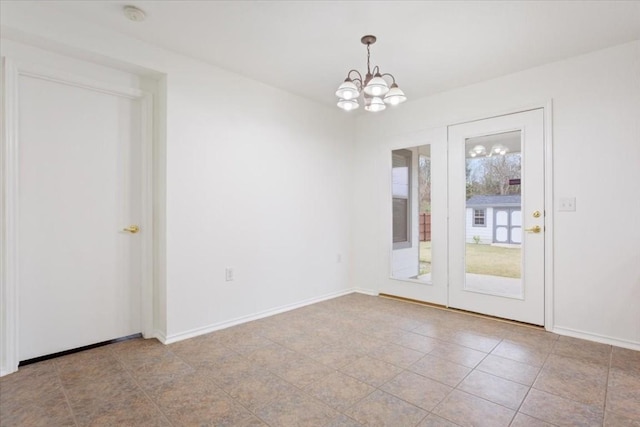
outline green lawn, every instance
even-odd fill
[[[471,273],[516,278],[521,276],[521,248],[506,248],[480,244],[471,243],[466,245],[466,258],[467,272]],[[431,272],[431,242],[420,242],[420,274],[425,274]]]

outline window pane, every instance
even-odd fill
[[[411,234],[410,225],[410,210],[412,193],[411,186],[411,177],[412,151],[405,149],[400,150],[396,150],[392,152],[392,189],[393,211],[393,244],[404,243],[409,244]],[[395,247],[400,248],[400,246]]]
[[[408,216],[408,199],[394,198],[393,201],[393,243],[404,242],[408,241],[408,226],[407,222]]]
[[[393,197],[398,197],[409,198],[409,167],[394,167],[392,171],[392,193]]]
[[[474,225],[477,226],[484,226],[485,224],[485,210],[483,209],[474,209]]]

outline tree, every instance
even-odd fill
[[[431,204],[431,161],[429,157],[420,155],[419,158],[419,173],[418,177],[419,199],[419,204],[420,212],[430,212]]]
[[[508,182],[513,179],[519,179],[521,176],[521,157],[520,153],[508,153],[510,154],[472,159],[467,159],[467,198],[476,195],[499,195],[520,194],[520,185],[512,185]]]

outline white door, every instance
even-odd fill
[[[140,101],[98,91],[80,85],[68,84],[21,74],[19,78],[18,173],[18,355],[20,361],[138,333],[141,329],[141,246],[140,235],[122,230],[127,227],[140,224],[141,196],[141,112]]]
[[[539,109],[452,126],[449,129],[449,306],[462,309],[539,325],[544,325],[544,136],[543,109]],[[496,209],[495,222],[483,219],[481,212],[473,224],[467,224],[466,201],[472,197],[485,203],[487,212],[493,202],[498,206],[508,201],[510,209]],[[490,244],[477,239],[483,227],[496,226],[496,234],[504,244]]]

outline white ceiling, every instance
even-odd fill
[[[336,103],[334,92],[351,67],[363,71],[366,66],[366,49],[360,42],[361,35],[374,34],[379,40],[372,48],[372,65],[379,65],[382,71],[392,73],[409,98],[414,99],[640,38],[640,2],[587,1],[490,1],[213,1],[49,1],[13,3],[12,7],[52,8],[75,19],[81,19],[204,61],[326,104]],[[131,22],[123,16],[122,7],[127,4],[138,6],[147,13],[145,22]]]

